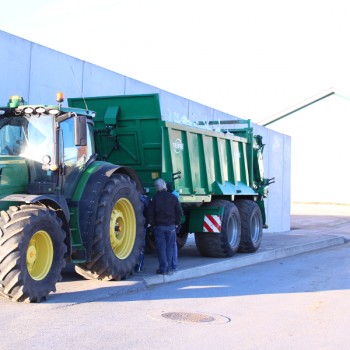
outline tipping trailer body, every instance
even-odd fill
[[[132,95],[78,98],[68,98],[69,107],[80,108],[87,106],[91,110],[95,111],[94,126],[96,134],[96,146],[99,158],[115,164],[128,166],[135,169],[145,188],[152,193],[154,180],[161,176],[167,181],[173,181],[172,175],[179,172],[181,176],[174,182],[175,188],[178,192],[182,203],[205,202],[210,202],[212,196],[227,196],[232,200],[237,196],[252,196],[257,200],[259,195],[263,195],[265,190],[262,156],[263,145],[259,136],[253,136],[249,121],[229,121],[238,127],[245,123],[248,127],[226,130],[222,132],[206,129],[201,126],[181,124],[162,120],[159,102],[157,93],[148,95]]]
[[[254,136],[249,120],[241,121],[227,121],[233,128],[219,132],[205,128],[204,122],[188,125],[162,120],[158,94],[141,95],[103,96],[83,98],[68,98],[69,107],[80,108],[87,108],[96,112],[94,120],[96,147],[100,159],[116,164],[130,167],[136,171],[145,189],[145,193],[152,196],[155,191],[153,183],[159,177],[172,184],[179,195],[185,214],[184,230],[198,234],[212,232],[230,231],[230,237],[235,229],[230,220],[225,218],[225,211],[230,212],[232,205],[237,206],[241,214],[235,212],[235,216],[248,216],[249,221],[253,220],[253,227],[248,234],[257,236],[259,241],[252,250],[256,250],[260,244],[262,227],[267,225],[263,200],[267,195],[268,180],[264,178],[262,153],[264,147],[261,136]],[[242,224],[235,221],[234,225],[240,232]],[[204,224],[208,217],[218,222]],[[256,206],[252,207],[250,202],[254,202]],[[255,214],[257,206],[260,213]],[[260,217],[252,219],[253,214]],[[209,252],[203,255],[214,255]],[[225,208],[230,202],[229,209]],[[231,255],[232,251],[225,255]]]

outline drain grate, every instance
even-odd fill
[[[162,317],[176,321],[181,322],[199,322],[197,323],[206,322],[211,322],[215,321],[215,318],[211,316],[204,314],[198,313],[178,312],[168,312],[162,314]]]

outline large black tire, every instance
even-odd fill
[[[263,224],[261,212],[259,207],[257,203],[251,200],[240,200],[235,202],[241,216],[242,228],[241,242],[239,248],[239,252],[246,253],[251,253],[257,251],[260,246],[262,238],[262,234]]]
[[[180,230],[176,237],[176,241],[178,249],[180,249],[184,247],[187,241],[189,232],[182,230]]]
[[[155,253],[157,251],[157,247],[155,237],[155,233],[148,228],[146,231],[145,243],[144,252],[147,254],[151,253]]]
[[[50,292],[56,290],[55,286],[57,282],[61,280],[61,272],[66,263],[64,258],[67,248],[64,242],[65,237],[65,233],[62,227],[62,223],[54,211],[44,206],[36,205],[22,205],[19,207],[12,206],[6,211],[1,211],[0,224],[0,286],[1,294],[15,301],[20,301],[39,302],[47,297]]]
[[[186,219],[185,219],[184,223],[181,224],[180,230],[177,234],[176,240],[178,249],[180,249],[184,247],[187,241],[189,233],[189,213],[185,213],[185,215]]]
[[[215,200],[209,206],[215,206],[224,207],[224,213],[221,224],[221,233],[195,233],[195,240],[198,251],[201,255],[209,257],[231,257],[236,253],[239,247],[241,234],[241,219],[237,207],[232,202],[225,200]]]
[[[122,174],[118,174],[111,177],[106,184],[98,201],[98,208],[96,216],[94,232],[94,240],[92,248],[92,258],[90,262],[74,266],[76,272],[87,279],[112,280],[120,280],[125,278],[131,274],[137,262],[143,246],[144,238],[144,227],[143,204],[135,184],[128,176]]]

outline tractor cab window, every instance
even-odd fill
[[[63,162],[66,167],[74,168],[75,167],[82,168],[89,159],[94,152],[93,145],[91,139],[91,134],[89,131],[87,134],[87,146],[76,146],[74,143],[74,121],[72,117],[60,123],[60,128],[62,133],[62,137],[60,139],[60,143],[61,153],[63,156]]]
[[[54,151],[54,143],[53,138],[54,122],[52,116],[40,116],[31,115],[27,116],[19,116],[0,118],[0,155],[12,155],[19,156],[41,163],[45,155],[53,159]]]
[[[19,155],[22,149],[22,145],[24,144],[25,140],[25,130],[27,130],[27,126],[28,124],[26,118],[22,117],[4,117],[0,119],[0,155]]]
[[[5,117],[0,119],[0,155],[15,156],[19,156],[27,159],[27,163],[29,167],[30,182],[54,183],[53,173],[43,169],[43,158],[53,158],[54,154],[54,121],[53,116],[47,116],[28,115],[26,116],[17,116]]]
[[[42,163],[44,156],[48,156],[53,160],[54,152],[54,118],[51,116],[31,116],[28,120],[27,129],[24,133],[24,138],[22,141],[22,146],[19,155],[26,158]]]
[[[74,119],[70,118],[65,120],[60,123],[60,153],[61,161],[64,167],[65,181],[64,190],[66,197],[70,197],[74,190],[77,182],[78,181],[86,163],[90,158],[94,152],[91,136],[89,132],[87,135],[87,146],[76,146],[74,142]]]

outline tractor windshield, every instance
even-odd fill
[[[44,156],[49,156],[53,159],[54,151],[54,141],[53,139],[54,117],[50,115],[40,116],[30,115],[32,116],[22,116],[4,117],[0,119],[0,155],[18,155],[31,160],[41,163]]]

